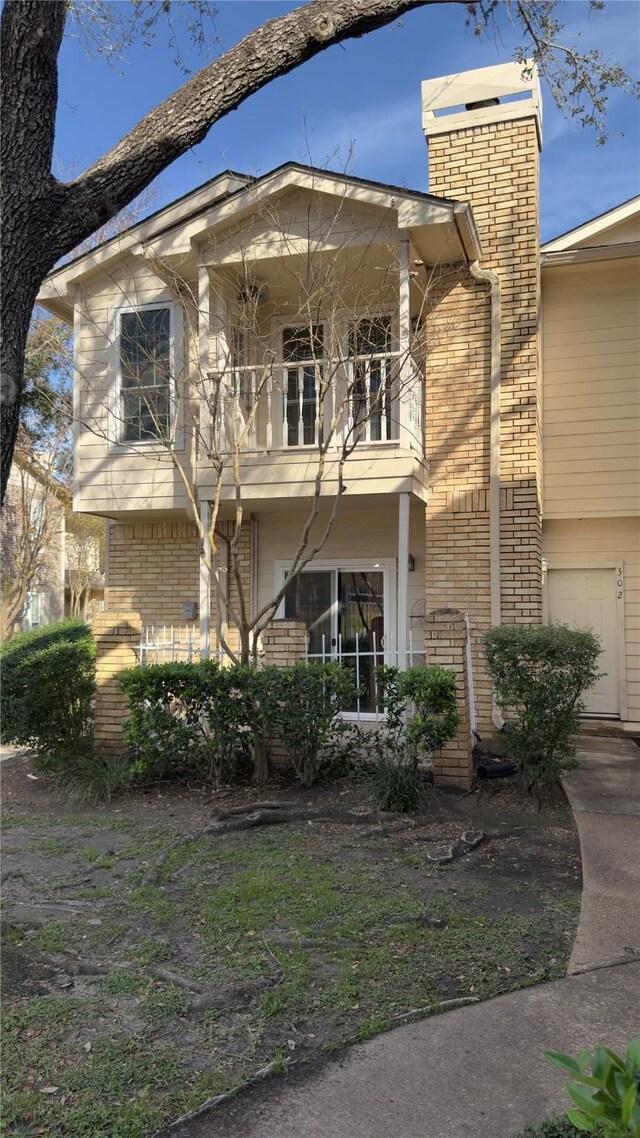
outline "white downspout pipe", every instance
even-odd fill
[[[211,578],[210,559],[211,555],[209,534],[210,516],[210,506],[208,501],[203,501],[200,506],[200,516],[203,535],[202,542],[202,554],[199,558],[199,622],[200,644],[200,660],[209,660],[211,643],[210,636],[211,608]]]
[[[500,538],[501,534],[500,517],[500,410],[501,388],[501,284],[499,276],[491,270],[482,268],[476,260],[469,266],[471,275],[475,280],[490,285],[491,314],[490,381],[490,468],[489,491],[490,567],[490,617],[492,627],[501,624]],[[494,695],[492,701],[492,721],[497,728],[502,728],[504,720]]]

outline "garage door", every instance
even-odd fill
[[[600,638],[603,650],[599,662],[600,669],[606,673],[587,694],[585,700],[587,713],[598,715],[620,715],[616,587],[615,569],[565,569],[555,568],[548,571],[549,622],[560,622],[576,628],[592,628]]]

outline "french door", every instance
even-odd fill
[[[383,568],[368,569],[318,568],[314,567],[301,572],[287,589],[284,604],[284,617],[304,621],[309,632],[308,655],[309,661],[339,660],[352,670],[359,694],[350,710],[367,714],[376,713],[375,667],[385,662],[385,638],[388,634],[387,624],[389,612],[388,591],[388,572]]]

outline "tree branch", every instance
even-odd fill
[[[332,45],[382,27],[410,10],[436,2],[431,0],[314,0],[307,4],[256,29],[222,56],[203,68],[177,91],[147,115],[110,151],[74,182],[68,184],[66,200],[59,217],[59,232],[68,234],[67,247],[71,248],[128,203],[174,160],[203,140],[214,124],[275,78],[287,73]]]

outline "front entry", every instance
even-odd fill
[[[586,712],[593,715],[620,716],[620,678],[617,597],[616,568],[553,568],[548,570],[548,601],[550,622],[563,623],[575,628],[592,629],[601,639],[602,653],[598,661],[599,669],[605,674],[585,695]]]
[[[388,605],[385,569],[314,568],[303,571],[291,584],[285,596],[284,613],[285,618],[301,620],[306,624],[309,634],[308,659],[321,662],[333,659],[340,660],[352,669],[356,685],[362,691],[352,710],[366,715],[376,712],[375,667],[385,662],[385,638],[387,634]]]

